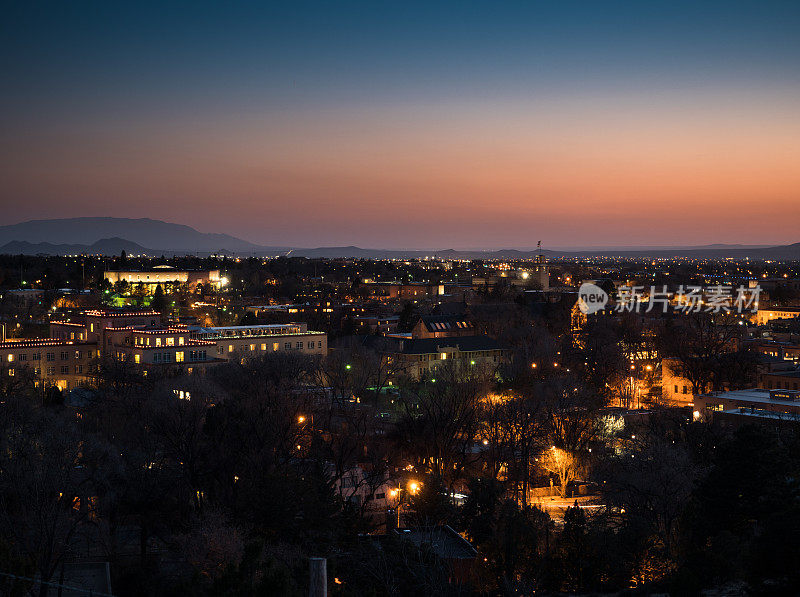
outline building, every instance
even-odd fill
[[[91,375],[97,353],[97,345],[92,342],[54,339],[38,339],[34,340],[7,340],[0,343],[0,356],[5,374],[12,376],[19,374],[22,368],[28,368],[41,380],[62,390],[75,388],[86,380]]]
[[[694,413],[696,418],[720,412],[745,408],[753,412],[760,412],[780,414],[800,415],[800,390],[772,389],[758,389],[754,389],[706,393],[695,396]]]
[[[98,358],[107,357],[130,362],[145,369],[167,366],[181,368],[192,374],[196,367],[209,365],[229,359],[280,351],[298,351],[304,354],[323,355],[327,354],[327,334],[308,330],[305,323],[245,326],[203,327],[172,323],[163,324],[161,315],[154,311],[88,310],[75,317],[76,321],[52,321],[50,327],[51,338],[34,340],[8,340],[0,342],[0,358],[9,375],[16,375],[20,367],[30,367],[39,379],[62,389],[72,389],[90,381],[96,369]]]
[[[779,427],[800,424],[800,390],[756,389],[750,389],[726,392],[716,392],[695,396],[694,419],[706,419],[723,426],[734,427],[752,423]]]
[[[800,307],[797,306],[793,307],[775,307],[763,308],[759,307],[757,311],[753,316],[753,321],[758,325],[765,325],[773,321],[781,319],[792,319],[800,316]]]
[[[778,371],[762,374],[760,381],[761,388],[769,390],[775,389],[796,390],[800,390],[800,370],[795,369],[786,371]]]
[[[371,297],[380,300],[389,300],[393,299],[408,300],[418,300],[440,296],[445,294],[444,289],[444,285],[440,284],[414,283],[382,282],[365,281],[363,285],[369,292]]]
[[[474,326],[470,320],[464,316],[446,315],[432,315],[428,316],[422,316],[412,329],[412,337],[421,339],[469,336],[476,334]]]
[[[193,339],[209,342],[215,345],[215,357],[226,360],[233,355],[255,355],[269,352],[294,351],[312,355],[327,355],[327,333],[308,330],[306,323],[291,323],[245,326],[207,327],[190,327],[190,334]]]
[[[186,284],[193,291],[198,285],[209,286],[219,289],[227,283],[226,279],[220,276],[220,270],[179,270],[167,265],[161,265],[148,270],[128,270],[106,271],[104,276],[112,285],[123,282],[133,286],[141,284],[145,285],[149,292],[153,292],[158,285],[179,284]]]
[[[693,385],[691,381],[681,375],[680,366],[677,360],[669,358],[664,358],[662,362],[661,372],[662,376],[661,383],[662,403],[666,405],[677,406],[692,406],[694,401]],[[711,385],[710,383],[701,391],[711,391]]]
[[[413,339],[400,340],[397,349],[391,353],[391,358],[396,360],[397,369],[416,379],[435,373],[438,369],[449,363],[456,363],[463,366],[486,366],[495,368],[508,359],[508,351],[496,341],[486,336],[463,336],[465,337]]]

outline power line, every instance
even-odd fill
[[[48,582],[27,577],[20,576],[13,574],[4,572],[0,572],[0,576],[4,576],[12,579],[31,582],[42,585],[46,585],[52,587],[65,589],[73,591],[83,592],[93,597],[116,597],[112,594],[94,591],[93,589],[87,589],[83,587],[75,587],[58,583]]]

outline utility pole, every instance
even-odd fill
[[[327,565],[326,558],[312,557],[309,560],[309,597],[327,597]]]

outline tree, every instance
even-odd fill
[[[167,304],[167,300],[165,296],[164,291],[161,284],[157,284],[154,294],[151,300],[150,307],[154,310],[162,313],[166,310]]]
[[[568,452],[552,445],[550,449],[545,450],[539,460],[540,466],[549,473],[556,475],[559,481],[559,491],[562,498],[566,497],[567,485],[577,477],[577,462],[574,456]]]

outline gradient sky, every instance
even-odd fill
[[[369,247],[510,247],[586,245],[671,245],[719,242],[776,244],[800,241],[800,2],[452,2],[194,2],[18,2],[5,5],[0,27],[2,82],[0,97],[0,223],[69,216],[153,217],[274,245],[317,246],[351,244]]]

